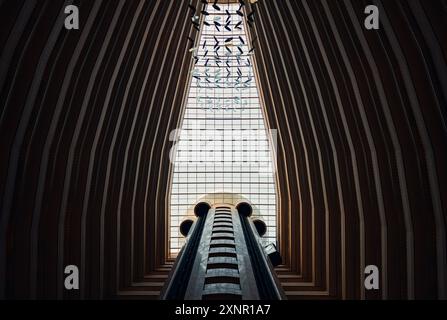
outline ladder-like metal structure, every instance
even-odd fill
[[[187,221],[181,226],[181,232],[187,237],[186,242],[179,254],[161,294],[160,298],[170,300],[276,300],[285,299],[284,293],[272,267],[282,262],[274,245],[263,246],[261,236],[265,231],[249,219],[253,208],[247,203],[241,203],[235,208],[225,205],[211,207],[206,203],[200,203],[194,208],[197,219],[194,223]]]

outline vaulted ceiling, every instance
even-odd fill
[[[167,257],[167,228],[169,184],[171,172],[169,132],[179,126],[192,60],[187,36],[196,37],[187,12],[188,1],[136,0],[105,1],[0,0],[0,112],[0,298],[155,298],[172,263]],[[447,44],[445,40],[447,1],[371,1],[380,8],[380,29],[368,31],[363,26],[367,0],[257,1],[258,18],[250,36],[258,36],[255,64],[269,127],[278,129],[279,245],[286,264],[277,270],[289,298],[447,298],[446,225],[447,201]],[[381,273],[380,291],[363,290],[364,266],[377,264]],[[81,281],[80,291],[63,291],[65,265],[79,265]],[[64,7],[72,3],[80,6],[80,31],[64,29]]]

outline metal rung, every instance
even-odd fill
[[[231,227],[232,229],[233,225],[230,223],[218,222],[216,223],[214,223],[213,227]]]
[[[229,254],[236,255],[236,251],[235,248],[210,248],[209,253],[209,255],[217,255],[221,254],[223,257],[226,253],[227,255]]]
[[[210,248],[235,248],[235,244],[233,243],[234,244],[228,243],[215,243],[210,245]]]
[[[232,223],[232,218],[230,217],[220,217],[218,216],[214,218],[214,221],[221,221],[219,220],[226,221],[231,221]]]
[[[212,239],[217,239],[219,237],[225,237],[225,239],[232,238],[230,239],[234,239],[234,235],[233,237],[232,233],[224,232],[213,232],[211,238]]]
[[[211,241],[210,245],[227,244],[231,245],[235,245],[235,241],[233,240],[211,240]]]
[[[224,294],[241,295],[241,289],[239,284],[229,283],[225,283],[221,284],[205,284],[203,294],[203,296],[212,295]]]
[[[228,277],[239,278],[239,274],[238,270],[234,269],[221,268],[217,268],[215,269],[208,269],[206,273],[206,278],[211,277]]]
[[[230,212],[226,213],[228,212],[216,212],[215,215],[215,217],[230,217],[232,216]]]
[[[233,264],[237,266],[238,262],[236,258],[234,257],[230,257],[218,256],[216,257],[210,257],[208,260],[208,266],[212,264]]]
[[[233,228],[231,227],[214,227],[212,230],[213,233],[225,232],[228,233],[233,233]]]

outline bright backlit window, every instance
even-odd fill
[[[267,224],[268,230],[265,237],[268,241],[276,243],[276,194],[271,146],[275,144],[275,135],[266,128],[260,104],[257,84],[252,67],[253,43],[247,40],[245,20],[237,11],[241,8],[236,4],[220,5],[220,11],[215,10],[210,4],[205,10],[210,14],[205,19],[199,43],[193,47],[195,61],[187,104],[181,129],[177,134],[174,151],[174,168],[170,204],[170,253],[176,255],[184,243],[184,238],[179,231],[179,225],[187,216],[188,210],[204,195],[215,193],[227,193],[240,194],[250,201],[255,209],[255,214]]]

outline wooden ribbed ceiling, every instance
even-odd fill
[[[166,259],[169,179],[171,173],[169,132],[179,126],[192,62],[187,37],[196,35],[189,18],[187,1],[78,0],[82,18],[78,32],[63,29],[63,7],[73,1],[0,0],[0,115],[0,298],[156,298],[173,261]],[[446,128],[447,82],[446,1],[375,1],[381,11],[381,29],[367,32],[363,27],[365,0],[260,1],[253,35],[259,37],[255,63],[269,127],[278,129],[279,244],[286,264],[278,270],[289,299],[316,298],[447,298],[446,227],[447,199],[447,132]],[[64,265],[77,264],[82,274],[80,291],[63,291]],[[381,285],[378,291],[363,290],[363,266],[376,264],[381,269]]]

